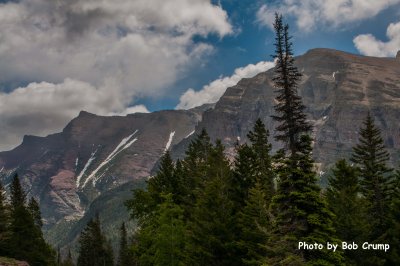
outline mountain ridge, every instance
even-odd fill
[[[92,203],[102,195],[136,180],[145,180],[157,166],[157,161],[166,149],[170,149],[174,158],[182,158],[187,145],[203,128],[207,130],[212,140],[220,139],[227,148],[226,152],[233,158],[235,144],[238,140],[243,143],[247,140],[246,134],[251,130],[256,119],[261,118],[270,132],[270,137],[274,151],[282,145],[273,139],[276,123],[270,118],[274,111],[275,92],[272,81],[273,69],[258,74],[253,77],[240,80],[235,86],[229,87],[217,103],[186,110],[164,110],[151,113],[137,113],[124,116],[99,116],[82,110],[77,117],[71,120],[61,132],[44,137],[24,136],[22,144],[10,151],[0,152],[0,179],[7,186],[13,173],[17,170],[29,195],[37,198],[40,203],[45,221],[45,230],[52,239],[58,239],[53,230],[62,221],[78,222],[86,215]],[[313,135],[315,139],[313,153],[321,174],[340,157],[349,157],[352,147],[358,140],[358,129],[369,110],[382,131],[385,142],[392,156],[393,165],[400,157],[400,126],[397,121],[400,116],[400,60],[396,58],[382,58],[362,56],[325,48],[315,48],[296,58],[296,65],[303,75],[299,88],[299,94],[303,99],[309,120],[314,126]],[[74,232],[80,231],[74,226]]]

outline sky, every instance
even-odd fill
[[[400,0],[281,0],[277,1],[255,0],[222,0],[218,1],[202,0],[68,0],[22,0],[4,1],[0,2],[0,151],[11,149],[20,144],[24,135],[45,136],[62,130],[68,122],[83,110],[100,115],[124,115],[137,112],[150,112],[166,109],[188,109],[206,103],[216,102],[229,86],[235,85],[241,78],[253,76],[272,67],[273,37],[272,23],[275,11],[281,13],[290,27],[290,32],[293,37],[295,55],[300,55],[313,48],[320,47],[331,48],[363,55],[385,57],[394,57],[400,48]]]

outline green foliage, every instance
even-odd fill
[[[276,160],[278,179],[278,187],[276,195],[272,198],[271,209],[274,218],[272,232],[268,247],[269,252],[273,254],[267,261],[272,264],[285,265],[306,263],[310,265],[339,265],[343,262],[340,252],[335,253],[325,250],[298,250],[297,245],[298,241],[304,241],[310,243],[338,242],[335,236],[335,231],[332,223],[333,215],[328,209],[325,201],[320,195],[320,189],[317,183],[316,174],[313,168],[311,138],[308,134],[312,126],[307,122],[301,98],[297,93],[297,89],[301,74],[294,64],[291,39],[288,32],[289,26],[283,24],[282,16],[275,13],[275,53],[274,57],[276,60],[275,75],[273,79],[277,94],[275,109],[277,115],[271,117],[280,124],[275,128],[279,133],[275,138],[285,143],[285,149],[289,154],[288,158],[282,151]]]
[[[360,174],[362,192],[368,203],[367,209],[368,217],[367,217],[372,226],[370,237],[375,239],[383,234],[386,226],[387,226],[387,220],[392,191],[392,179],[391,170],[387,165],[389,159],[389,155],[384,145],[384,143],[379,130],[375,125],[372,117],[369,112],[360,131],[359,143],[353,149],[351,161],[355,163],[359,170]]]
[[[43,223],[41,218],[41,214],[39,205],[36,200],[32,197],[29,202],[28,207],[29,212],[30,212],[32,217],[33,217],[35,225],[39,229],[41,230]]]
[[[236,147],[236,156],[234,162],[233,177],[232,175],[233,196],[235,201],[238,205],[238,209],[244,206],[245,202],[248,197],[248,193],[249,189],[253,186],[256,181],[256,177],[257,175],[255,166],[256,162],[256,155],[251,147],[246,144],[244,144]]]
[[[11,190],[11,235],[9,243],[10,252],[10,256],[19,259],[28,261],[30,265],[35,266],[55,265],[55,253],[48,244],[44,241],[41,229],[35,225],[35,220],[31,213],[25,205],[26,196],[20,184],[18,176],[15,175],[12,182],[10,192]],[[41,222],[40,211],[38,208],[35,219]]]
[[[342,258],[340,252],[332,252],[325,249],[321,250],[299,250],[297,247],[299,241],[304,241],[308,243],[325,243],[328,241],[332,243],[338,243],[332,221],[334,215],[327,209],[327,204],[320,194],[320,189],[316,182],[316,174],[313,169],[313,161],[311,157],[311,138],[307,135],[302,135],[299,146],[302,150],[284,160],[278,171],[279,177],[278,190],[276,195],[272,198],[271,209],[274,216],[274,227],[272,236],[269,243],[269,249],[274,255],[270,263],[282,264],[287,258],[289,254],[295,254],[297,258],[302,258],[305,263],[312,265],[342,265]]]
[[[80,246],[78,259],[77,264],[79,266],[93,266],[102,265],[106,266],[109,265],[113,265],[113,252],[111,247],[109,243],[102,233],[101,228],[100,221],[97,215],[96,219],[90,220],[86,227],[82,232],[80,236],[79,241]]]
[[[394,196],[391,203],[390,208],[389,224],[387,232],[386,231],[387,238],[391,246],[391,249],[388,254],[387,257],[386,265],[400,265],[400,186],[396,185],[394,193],[395,191]],[[395,177],[398,183],[400,180],[400,173],[398,170]]]
[[[123,222],[120,229],[120,238],[119,253],[117,266],[131,266],[135,265],[135,260],[129,248],[128,243],[127,231],[125,225],[125,223]]]
[[[158,212],[159,214],[157,218],[157,228],[154,235],[154,242],[153,246],[154,250],[154,261],[155,265],[175,266],[184,265],[186,236],[186,227],[183,218],[183,210],[176,204],[174,202],[172,198],[172,193],[164,195],[165,200],[159,207]]]
[[[238,265],[239,261],[233,256],[235,248],[234,241],[236,237],[235,233],[234,204],[231,199],[231,173],[229,163],[225,157],[223,151],[223,147],[219,141],[210,153],[209,173],[202,189],[198,191],[196,203],[188,223],[188,227],[190,240],[187,250],[189,263],[197,265]]]
[[[354,150],[353,160],[357,167],[349,166],[345,160],[338,161],[329,180],[330,186],[324,194],[319,187],[312,154],[311,126],[306,120],[301,98],[297,94],[297,86],[301,76],[295,65],[287,24],[283,25],[282,16],[276,15],[274,27],[276,32],[276,66],[274,80],[278,95],[275,107],[277,115],[273,117],[278,123],[276,138],[284,143],[284,147],[271,157],[271,145],[268,140],[269,133],[260,119],[256,121],[253,130],[247,134],[249,142],[236,146],[236,155],[232,163],[226,158],[223,144],[217,140],[214,146],[204,129],[189,145],[183,159],[174,163],[168,152],[161,158],[159,172],[147,182],[147,190],[135,190],[133,197],[126,205],[139,225],[132,248],[139,265],[345,265],[384,265],[397,265],[399,261],[399,248],[393,248],[389,254],[365,256],[365,252],[343,252],[340,248],[335,252],[325,249],[298,249],[299,242],[327,244],[339,244],[340,240],[362,242],[378,223],[367,224],[371,214],[379,215],[377,206],[385,206],[384,217],[374,219],[389,221],[378,238],[368,239],[372,243],[379,241],[390,241],[391,245],[399,246],[399,209],[400,181],[389,177],[390,170],[386,165],[388,154],[382,150],[383,142],[371,121],[366,121],[366,130],[361,132],[362,141]]]
[[[350,242],[363,243],[366,239],[366,233],[369,229],[365,213],[365,206],[366,202],[364,198],[360,197],[360,188],[357,169],[349,165],[343,158],[337,162],[334,169],[332,169],[333,175],[328,178],[329,182],[329,186],[326,192],[326,196],[329,207],[335,216],[334,225],[338,237],[343,241]],[[359,250],[345,251],[347,264],[362,264],[363,253]]]
[[[267,255],[267,247],[266,249],[267,241],[270,236],[270,221],[269,202],[264,188],[260,181],[258,181],[250,188],[248,193],[249,195],[245,205],[238,215],[238,221],[240,229],[240,235],[237,244],[241,254],[242,263],[245,265],[260,265],[265,259]]]
[[[293,154],[297,152],[300,148],[300,136],[305,133],[309,132],[311,130],[311,126],[306,120],[306,116],[304,112],[305,106],[302,104],[301,97],[297,95],[298,82],[300,81],[302,75],[294,64],[294,58],[292,48],[291,38],[288,32],[289,28],[288,24],[284,25],[281,15],[275,14],[275,21],[274,25],[275,33],[275,53],[273,56],[276,62],[275,70],[275,74],[273,78],[275,88],[278,94],[276,98],[277,103],[274,107],[277,114],[271,117],[280,124],[275,129],[279,134],[275,136],[275,138],[285,143],[289,151]]]

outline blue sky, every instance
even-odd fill
[[[176,92],[160,99],[156,98],[141,99],[138,103],[144,103],[150,111],[164,109],[173,109],[179,101],[179,94],[189,88],[199,89],[222,76],[230,76],[237,68],[267,60],[272,60],[270,56],[273,52],[273,30],[257,22],[257,12],[263,4],[275,1],[263,1],[245,0],[239,1],[231,0],[213,1],[221,5],[228,14],[230,21],[237,33],[221,38],[214,35],[199,39],[214,45],[215,53],[204,61],[202,65],[196,67],[170,87],[169,90]],[[357,54],[362,54],[355,46],[353,39],[360,34],[371,34],[379,40],[388,41],[386,31],[389,24],[400,21],[400,5],[394,5],[381,11],[375,16],[335,27],[328,25],[318,27],[308,32],[296,26],[296,18],[290,15],[285,16],[285,20],[290,25],[293,38],[295,55],[300,55],[313,48],[330,48]]]
[[[217,101],[227,87],[232,86],[243,77],[250,77],[273,66],[271,55],[273,51],[273,33],[271,25],[274,12],[281,12],[290,27],[293,38],[295,55],[300,55],[313,48],[322,47],[373,56],[394,56],[400,48],[400,0],[280,0],[273,1],[251,0],[120,0],[108,1],[86,0],[66,1],[30,0],[4,1],[0,2],[0,140],[0,150],[10,149],[20,143],[23,135],[27,134],[44,136],[59,131],[82,110],[102,115],[124,115],[130,113],[180,108],[187,109],[204,103]]]

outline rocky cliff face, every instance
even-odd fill
[[[323,163],[322,167],[331,164],[339,157],[347,157],[358,138],[358,130],[369,110],[381,130],[387,146],[393,157],[393,164],[399,159],[400,137],[400,125],[398,121],[400,114],[400,60],[393,58],[378,58],[355,55],[328,49],[314,49],[297,58],[296,63],[303,76],[298,90],[303,99],[309,120],[314,126],[314,157],[317,162]],[[273,69],[252,78],[242,80],[235,86],[229,88],[218,102],[214,108],[205,112],[202,120],[196,128],[196,132],[204,128],[208,131],[212,139],[220,138],[228,148],[229,153],[233,154],[233,145],[239,137],[242,142],[246,140],[246,135],[252,128],[256,119],[261,118],[270,130],[272,146],[276,149],[281,145],[273,140],[275,124],[270,116],[274,114],[274,101],[275,95],[272,81]],[[176,158],[182,156],[182,151],[190,140],[186,140],[174,148]]]
[[[118,216],[114,211],[123,209],[123,200],[130,195],[130,189],[139,185],[137,182],[146,178],[165,149],[171,147],[175,157],[182,157],[189,142],[202,128],[206,128],[212,139],[222,139],[230,156],[234,151],[233,146],[239,136],[241,142],[246,141],[246,135],[252,128],[256,119],[261,118],[270,130],[274,150],[281,145],[273,140],[275,124],[270,117],[274,112],[274,101],[275,95],[272,82],[273,69],[249,79],[243,79],[235,86],[229,88],[215,106],[208,106],[186,111],[164,111],[147,114],[135,114],[124,117],[101,117],[82,111],[79,116],[70,122],[62,132],[45,137],[26,136],[21,145],[11,151],[0,153],[0,177],[2,182],[7,185],[13,172],[17,171],[30,195],[39,199],[49,238],[55,243],[64,235],[70,234],[63,244],[76,238],[88,217],[99,210],[108,213],[109,228],[118,228],[113,222]],[[314,49],[297,58],[296,63],[303,76],[298,90],[307,108],[306,112],[314,128],[314,156],[322,170],[338,158],[348,156],[358,137],[358,130],[369,110],[381,130],[387,146],[392,156],[392,162],[396,166],[400,155],[400,60],[396,58],[378,58],[359,56],[328,49]],[[110,206],[108,212],[104,206]],[[125,214],[120,216],[126,218]]]
[[[17,171],[30,196],[34,196],[39,200],[46,228],[50,228],[61,220],[76,220],[83,216],[90,203],[102,193],[123,184],[136,179],[142,179],[148,176],[152,167],[164,151],[184,138],[193,130],[200,117],[196,111],[162,111],[149,114],[135,114],[124,117],[102,117],[82,111],[78,117],[71,121],[62,132],[45,137],[26,136],[21,145],[11,151],[0,153],[0,168],[4,177],[2,181],[6,185],[10,182],[11,173]]]

